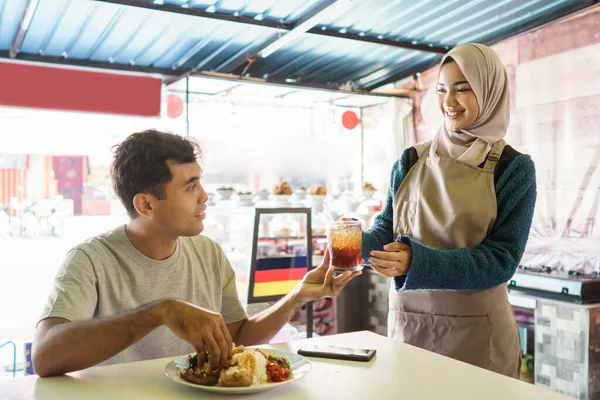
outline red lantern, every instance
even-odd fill
[[[183,113],[184,105],[183,100],[178,96],[174,94],[169,94],[167,97],[167,116],[174,119],[179,117]]]
[[[347,129],[351,130],[355,128],[360,122],[360,120],[354,111],[352,111],[348,110],[342,114],[342,125]]]

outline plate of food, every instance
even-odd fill
[[[263,348],[246,348],[242,346],[234,347],[232,360],[223,368],[212,371],[208,362],[201,366],[197,365],[197,358],[195,353],[179,357],[168,363],[165,369],[165,373],[169,378],[178,383],[210,392],[224,394],[248,394],[268,391],[301,379],[311,371],[311,364],[307,359],[295,353],[279,350]]]

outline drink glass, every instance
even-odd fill
[[[337,272],[361,270],[363,268],[362,253],[362,226],[360,221],[348,220],[329,222],[327,230],[328,243],[330,254],[330,266],[333,266]]]

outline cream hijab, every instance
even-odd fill
[[[477,44],[464,44],[454,48],[443,57],[440,64],[440,71],[445,60],[449,57],[457,63],[475,93],[479,107],[479,115],[471,127],[460,132],[449,131],[443,123],[433,141],[432,150],[440,156],[453,158],[474,166],[480,165],[486,158],[493,145],[504,138],[510,121],[510,104],[507,74],[503,64],[495,51],[485,45]]]

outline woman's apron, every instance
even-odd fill
[[[521,356],[519,335],[513,311],[507,296],[507,284],[502,284],[487,290],[449,291],[414,290],[397,293],[392,283],[389,297],[388,336],[418,347],[512,377],[519,377]],[[419,159],[412,167],[402,183],[394,199],[394,237],[401,235],[408,236],[425,246],[445,250],[477,247],[485,238],[491,229],[497,216],[497,204],[494,185],[494,169],[504,147],[504,140],[495,144],[488,155],[483,168],[478,168],[450,158],[440,157],[436,154],[437,142],[418,148]]]

